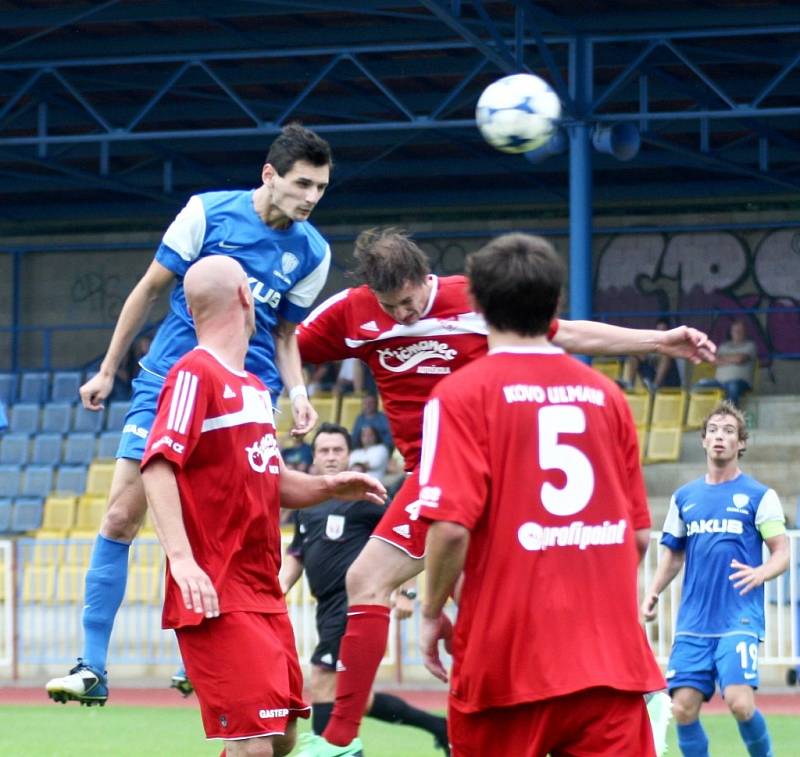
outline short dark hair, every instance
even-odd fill
[[[736,420],[738,429],[738,440],[746,443],[749,437],[746,419],[743,412],[731,402],[728,400],[721,400],[716,406],[712,408],[703,420],[701,431],[701,439],[705,439],[707,426],[711,418],[719,415],[732,417]],[[738,455],[740,458],[744,453],[743,448]]]
[[[283,127],[281,133],[274,141],[270,147],[265,162],[271,164],[279,175],[283,176],[290,171],[296,162],[304,161],[318,167],[327,165],[333,168],[333,163],[331,149],[328,142],[312,131],[297,123],[292,123]]]
[[[564,265],[550,243],[540,237],[519,233],[510,233],[498,237],[467,257],[466,271],[470,281],[470,291],[489,325],[501,331],[509,331],[525,336],[535,336],[546,334],[557,310],[565,276]]]
[[[316,442],[320,434],[339,434],[344,437],[348,451],[352,450],[352,445],[351,436],[348,430],[341,425],[329,422],[323,422],[313,437],[312,448],[315,451]]]
[[[356,239],[354,253],[357,264],[354,275],[366,283],[373,292],[383,293],[397,291],[407,284],[422,284],[430,273],[430,266],[426,255],[404,230],[394,227],[368,229],[360,233]]]

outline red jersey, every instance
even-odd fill
[[[249,373],[228,368],[205,348],[198,347],[185,355],[170,369],[159,397],[157,411],[142,462],[142,470],[157,456],[168,460],[175,469],[185,529],[197,564],[209,575],[218,594],[221,612],[244,611],[279,614],[287,611],[278,580],[281,559],[279,521],[279,455],[269,393],[259,379]],[[199,624],[204,615],[187,610],[168,568],[162,623],[166,629]]]
[[[468,298],[468,285],[465,276],[431,277],[431,295],[420,320],[409,326],[398,323],[383,311],[371,290],[365,285],[336,294],[317,307],[298,328],[298,344],[303,361],[319,363],[357,357],[368,365],[374,376],[392,432],[394,442],[403,456],[408,471],[416,467],[419,455],[424,404],[436,384],[443,378],[485,353],[487,328],[484,319],[471,309]]]
[[[637,572],[639,558],[634,531],[651,525],[634,426],[625,397],[609,379],[552,347],[504,349],[493,352],[439,384],[426,408],[420,478],[420,517],[460,523],[471,531],[454,641],[451,705],[465,713],[547,699],[598,686],[637,692],[659,690],[665,685],[638,619]]]

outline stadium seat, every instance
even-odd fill
[[[88,466],[94,458],[97,439],[95,435],[91,433],[79,432],[67,433],[62,460],[64,464],[71,465],[79,465]]]
[[[34,436],[30,463],[37,465],[56,465],[60,463],[62,455],[63,439],[61,434],[57,433],[41,433]]]
[[[161,568],[160,564],[134,564],[130,566],[127,585],[126,602],[137,602],[151,604],[161,604],[160,588]]]
[[[106,496],[101,496],[84,494],[79,496],[75,518],[74,527],[76,531],[89,532],[95,534],[99,529],[104,514],[106,509]]]
[[[18,433],[33,434],[37,432],[39,423],[40,408],[38,404],[26,403],[17,403],[10,408],[9,419],[9,431],[13,433]]]
[[[620,379],[622,375],[622,363],[618,358],[598,357],[592,360],[591,367],[614,381]]]
[[[682,441],[682,426],[672,427],[650,427],[645,457],[645,462],[677,462],[680,457]]]
[[[362,398],[357,396],[344,396],[341,400],[341,404],[338,423],[349,431],[352,431],[356,419],[362,409]]]
[[[56,495],[49,495],[45,501],[42,522],[40,528],[44,530],[60,532],[63,536],[68,530],[72,529],[74,525],[77,500],[76,496]]]
[[[86,489],[87,473],[87,467],[83,465],[63,465],[58,468],[54,487],[54,491],[61,495],[66,494],[72,494],[76,496],[83,493]]]
[[[71,604],[78,603],[82,603],[84,596],[86,565],[82,564],[63,564],[58,568],[56,591],[56,601]]]
[[[78,566],[84,568],[88,567],[91,557],[92,550],[97,536],[96,532],[72,530],[64,546],[64,564],[69,565]]]
[[[683,427],[687,401],[687,393],[684,389],[670,388],[661,388],[655,392],[650,423],[651,427]]]
[[[714,379],[716,374],[716,366],[711,363],[704,362],[696,365],[690,365],[690,375],[687,384],[691,386],[701,380],[708,379]]]
[[[74,371],[57,371],[53,373],[50,399],[55,402],[65,401],[73,403],[79,401],[79,396],[78,391],[81,384],[81,376],[80,372]]]
[[[85,489],[87,494],[107,496],[109,491],[115,468],[115,464],[106,462],[95,462],[89,465],[86,488]]]
[[[19,494],[21,473],[21,467],[17,465],[0,465],[0,497],[11,498],[15,497]]]
[[[327,397],[318,395],[312,398],[313,405],[317,412],[319,417],[319,424],[327,422],[335,423],[338,415],[339,396],[331,396]]]
[[[120,439],[120,435],[119,431],[105,431],[99,435],[96,453],[96,458],[100,460],[114,460],[119,446]]]
[[[28,463],[30,440],[28,434],[7,434],[0,439],[0,465],[24,465]]]
[[[11,527],[12,507],[12,501],[10,497],[2,497],[0,500],[0,533],[4,533],[10,531]]]
[[[63,563],[64,558],[65,542],[64,532],[40,529],[34,533],[34,539],[27,542],[23,551],[23,562],[27,564],[42,565],[53,565],[57,566]]]
[[[49,391],[49,374],[46,372],[24,372],[21,376],[18,396],[19,402],[40,404],[46,402]]]
[[[10,407],[17,399],[16,395],[17,383],[18,377],[16,373],[0,373],[0,400],[6,407]]]
[[[26,566],[23,573],[23,603],[41,603],[48,604],[52,603],[54,597],[56,569],[54,565],[31,565]]]
[[[707,388],[697,387],[690,390],[686,421],[685,426],[686,429],[700,429],[707,414],[724,398],[724,393],[722,389],[716,388]]]
[[[70,428],[73,410],[72,405],[66,402],[51,402],[44,405],[43,412],[42,411],[41,432],[50,432],[62,434],[66,433]]]
[[[124,424],[124,420],[130,407],[130,402],[126,401],[117,401],[109,404],[107,416],[106,416],[104,428],[108,431],[113,431],[118,432],[122,430]]]
[[[11,532],[20,533],[34,531],[39,528],[41,522],[43,509],[43,500],[35,497],[21,497],[14,499],[11,524]]]
[[[101,431],[104,419],[104,412],[88,410],[81,405],[76,405],[72,425],[72,430],[80,432],[88,432],[96,434]]]
[[[634,423],[636,427],[646,428],[650,422],[651,399],[650,393],[646,392],[641,392],[625,391],[625,396],[632,413]]]
[[[53,472],[53,467],[48,465],[29,465],[23,470],[22,481],[20,488],[20,495],[28,497],[39,497],[43,500],[52,492]]]

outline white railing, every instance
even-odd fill
[[[11,666],[13,661],[14,617],[13,562],[13,542],[6,540],[0,540],[0,592],[3,592],[0,596],[0,667]]]

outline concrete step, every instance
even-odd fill
[[[745,410],[752,413],[756,429],[788,430],[800,428],[800,398],[796,395],[754,395],[747,398]]]

